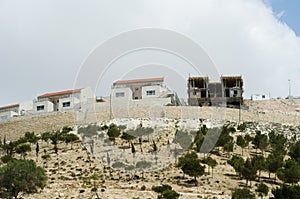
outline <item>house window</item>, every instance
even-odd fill
[[[70,105],[70,102],[63,102],[62,106],[63,104],[63,107],[70,107],[71,103]]]
[[[155,90],[148,90],[147,92],[146,90],[146,95],[155,95]]]
[[[114,95],[117,97],[124,97],[125,95],[125,93],[123,92],[118,92]]]
[[[37,106],[37,111],[41,111],[44,110],[44,105],[39,105],[41,106]]]
[[[193,95],[196,96],[197,92],[196,94],[196,91],[193,91]]]
[[[265,95],[262,95],[262,99],[265,99]]]

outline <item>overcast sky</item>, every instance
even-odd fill
[[[298,1],[264,0],[192,0],[184,1],[164,0],[146,0],[124,1],[107,0],[91,1],[61,0],[29,1],[0,0],[0,64],[1,70],[0,87],[1,91],[0,105],[16,103],[34,99],[40,94],[73,88],[76,77],[81,65],[92,51],[103,42],[123,32],[146,27],[161,28],[175,31],[190,38],[199,44],[213,61],[220,74],[227,75],[242,75],[245,83],[245,97],[258,93],[271,94],[271,97],[286,97],[288,93],[288,79],[291,79],[293,95],[300,96],[300,40],[295,31],[299,21],[300,15],[296,16],[292,9],[300,7]],[[160,76],[167,76],[169,86],[185,98],[186,80],[190,71],[184,69],[189,67],[175,56],[162,52],[149,52],[145,51],[129,55],[121,59],[111,66],[109,74],[101,79],[102,83],[96,91],[98,95],[107,95],[113,81],[122,78],[128,78]],[[174,65],[182,66],[182,70],[171,69]],[[120,67],[127,67],[125,71],[130,71],[120,74]]]

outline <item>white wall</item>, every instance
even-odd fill
[[[75,105],[80,103],[80,100],[78,98],[74,97],[70,97],[68,98],[63,98],[59,99],[59,103],[58,107],[59,111],[61,111],[74,108]],[[70,102],[70,106],[66,107],[63,106],[64,103],[67,103]]]
[[[20,115],[16,112],[12,111],[6,111],[8,112],[4,112],[0,113],[0,122],[3,122],[8,120],[12,117]]]
[[[19,115],[27,114],[26,113],[26,112],[34,110],[33,109],[33,101],[26,101],[28,102],[24,102],[20,103],[19,110]]]
[[[128,100],[132,100],[132,92],[130,88],[114,88],[113,90],[112,88],[111,95],[112,101]],[[123,97],[119,97],[115,96],[119,93],[124,93],[124,96]]]
[[[54,108],[53,103],[52,103],[48,101],[44,101],[40,102],[35,102],[33,107],[34,109],[33,108],[33,113],[38,113],[49,112],[53,112],[54,110]],[[44,110],[37,111],[37,107],[40,106],[41,106],[44,105]]]
[[[270,96],[269,95],[261,94],[255,94],[251,95],[251,100],[255,101],[262,100],[269,100],[270,98]]]
[[[90,87],[88,87],[83,89],[82,88],[80,95],[80,101],[82,102],[86,102],[90,99],[95,99],[96,97],[94,93]]]
[[[142,99],[149,98],[153,98],[157,97],[161,95],[161,86],[146,86],[142,87]],[[147,91],[150,91],[153,90],[155,91],[155,95],[147,95]]]

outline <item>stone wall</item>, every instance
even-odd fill
[[[13,140],[18,138],[22,136],[27,132],[33,132],[37,134],[49,131],[53,131],[61,128],[65,126],[74,126],[75,122],[74,112],[58,112],[56,113],[51,113],[46,115],[42,115],[34,117],[27,118],[15,120],[9,122],[3,123],[0,124],[0,139],[3,140],[4,136],[6,136],[6,140]]]
[[[229,109],[210,107],[194,107],[184,106],[180,107],[166,106],[162,107],[156,106],[152,107],[138,107],[127,109],[123,109],[111,111],[108,108],[104,109],[91,110],[75,113],[70,111],[68,112],[60,112],[47,114],[38,116],[16,120],[0,124],[0,139],[2,139],[5,135],[7,140],[15,139],[21,136],[26,132],[34,132],[37,134],[49,131],[57,130],[65,126],[83,125],[86,124],[104,121],[115,118],[148,118],[152,119],[165,117],[172,119],[199,119],[197,118],[216,120],[222,120],[239,121],[239,109]],[[300,114],[296,112],[257,111],[249,109],[249,110],[240,110],[240,121],[268,122],[292,124],[295,125],[300,125]]]

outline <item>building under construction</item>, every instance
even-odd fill
[[[188,104],[191,106],[214,106],[223,105],[226,101],[227,107],[239,107],[243,102],[243,80],[241,76],[221,76],[219,82],[210,82],[209,77],[189,77],[188,82]]]

